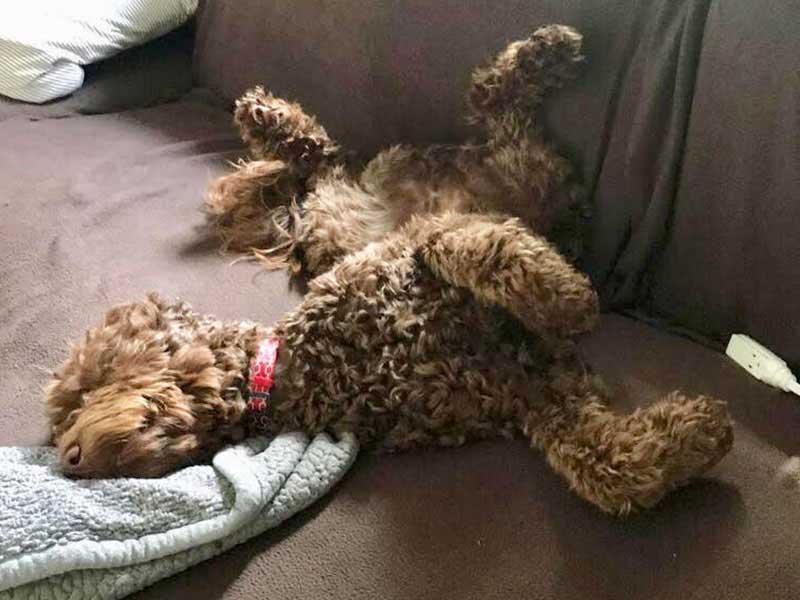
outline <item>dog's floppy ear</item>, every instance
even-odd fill
[[[187,397],[183,391],[175,385],[171,384],[143,391],[142,398],[146,402],[147,410],[145,420],[140,428],[140,432],[156,429],[162,434],[171,435],[188,432],[192,430],[196,422],[196,418],[192,411],[191,398]]]
[[[169,367],[176,384],[185,395],[186,399],[191,405],[192,412],[197,422],[197,430],[212,431],[221,424],[229,422],[231,418],[240,415],[244,409],[244,401],[238,402],[223,398],[224,388],[230,385],[231,374],[216,366],[216,356],[207,345],[191,345],[179,349],[171,357]]]
[[[215,355],[207,345],[194,344],[187,346],[181,347],[171,355],[168,367],[181,390],[194,395],[206,391],[219,394],[221,388],[223,376],[222,372],[215,366]]]

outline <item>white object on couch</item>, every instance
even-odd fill
[[[82,66],[111,56],[121,51],[144,43],[168,32],[186,22],[196,12],[198,0],[22,0],[22,2],[3,2],[0,11],[0,94],[22,101],[41,103],[72,93],[83,85],[84,74]]]
[[[755,340],[744,334],[735,334],[731,337],[725,353],[753,376],[763,382],[767,384],[785,391],[800,395],[800,385],[785,361]]]

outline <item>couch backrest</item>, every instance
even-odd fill
[[[789,0],[755,4],[748,0],[436,0],[347,0],[213,0],[199,14],[194,66],[196,81],[232,100],[255,83],[298,101],[318,116],[334,137],[366,156],[393,142],[431,143],[463,140],[469,133],[461,119],[462,100],[472,67],[514,39],[522,37],[541,24],[557,22],[576,26],[584,35],[587,64],[583,77],[547,103],[545,121],[549,135],[577,164],[595,208],[585,265],[608,307],[642,306],[706,332],[722,335],[741,329],[780,344],[793,360],[800,360],[800,348],[786,345],[800,340],[796,325],[776,329],[773,315],[789,316],[782,294],[800,290],[800,268],[789,274],[791,260],[800,250],[800,236],[788,236],[791,219],[796,216],[798,113],[798,38],[790,29],[800,21],[799,3]],[[741,213],[759,209],[759,223],[731,220],[724,209],[729,197]],[[747,246],[749,271],[760,270],[760,279],[753,280],[734,263]],[[784,278],[781,282],[770,282],[773,270]],[[739,254],[730,255],[724,248],[738,248]]]
[[[747,0],[717,0],[710,5],[687,132],[682,167],[664,247],[654,262],[646,299],[649,309],[705,333],[723,338],[733,331],[747,331],[796,365],[800,365],[800,30],[800,1],[785,0],[760,3]]]

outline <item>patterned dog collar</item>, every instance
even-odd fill
[[[251,412],[264,415],[269,407],[270,393],[274,383],[274,375],[277,359],[279,340],[274,337],[268,337],[261,342],[257,352],[251,361],[249,368],[248,387],[248,407]]]

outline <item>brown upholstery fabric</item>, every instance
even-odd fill
[[[608,315],[582,346],[598,370],[619,393],[621,406],[646,404],[676,387],[729,399],[737,422],[735,449],[706,479],[673,495],[655,511],[624,522],[608,518],[576,499],[524,443],[486,443],[460,449],[391,456],[362,456],[350,474],[328,498],[279,529],[137,595],[139,599],[357,598],[506,599],[516,598],[603,599],[795,599],[800,591],[796,560],[800,553],[800,489],[786,490],[772,479],[787,453],[800,453],[800,404],[755,382],[721,355],[622,317]],[[202,221],[198,206],[206,183],[240,148],[225,113],[197,93],[177,103],[117,114],[30,122],[16,118],[0,123],[0,345],[0,445],[40,444],[46,440],[40,389],[52,367],[65,355],[65,341],[80,335],[111,303],[136,298],[151,288],[190,299],[198,309],[231,318],[273,319],[298,302],[283,274],[262,274],[254,264],[232,264],[195,229]]]
[[[639,297],[642,278],[661,245],[670,219],[684,143],[684,136],[690,108],[707,7],[706,2],[669,2],[654,2],[645,16],[634,25],[636,35],[628,49],[627,64],[620,68],[617,91],[604,134],[604,149],[596,177],[592,182],[593,219],[585,267],[592,276],[606,306],[619,307],[634,304]],[[606,56],[598,57],[605,64]]]
[[[278,0],[266,3],[255,0],[219,0],[207,3],[199,17],[194,66],[196,80],[232,101],[249,87],[261,82],[276,93],[296,99],[318,116],[333,135],[366,157],[394,142],[430,143],[462,140],[468,132],[462,121],[462,104],[472,68],[512,40],[523,37],[542,24],[557,22],[573,25],[584,33],[588,65],[583,77],[548,105],[548,119],[553,135],[582,160],[584,174],[593,175],[600,161],[611,99],[617,95],[630,55],[639,43],[641,22],[660,10],[679,15],[684,9],[659,9],[684,2],[616,0],[602,3],[577,0],[482,2],[403,0],[388,2],[357,1],[342,3]]]
[[[733,331],[746,331],[766,343],[796,365],[800,365],[800,234],[800,96],[800,3],[792,0],[772,2],[757,6],[747,0],[715,0],[711,7],[705,33],[682,170],[669,239],[656,270],[651,295],[653,310],[694,328],[725,338]]]

